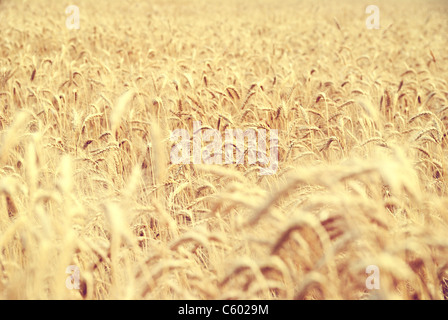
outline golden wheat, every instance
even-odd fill
[[[0,171],[0,299],[448,299],[447,125],[447,6],[445,1],[377,1],[381,12],[381,29],[366,29],[365,1],[231,1],[76,1],[81,10],[81,29],[68,31],[60,1],[46,0],[38,2],[0,1],[0,9]],[[278,130],[278,169],[273,175],[259,175],[262,162],[215,165],[170,163],[170,131],[183,128],[193,135],[193,121],[200,121],[204,130],[215,129],[222,134],[228,129]],[[382,287],[378,290],[366,289],[366,266],[379,266]],[[67,286],[67,266],[79,268],[79,288],[72,290]],[[221,150],[231,147],[248,158],[250,149],[225,141]],[[259,151],[266,158],[273,150]]]

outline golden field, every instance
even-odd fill
[[[0,13],[0,299],[448,299],[448,146],[447,141],[448,105],[447,1],[243,1],[108,1],[1,1]],[[273,175],[259,175],[260,164],[171,164],[171,131],[181,128],[192,132],[193,120],[221,132],[229,128],[278,130],[279,169]],[[380,8],[380,29],[367,30],[365,8],[372,3]],[[73,4],[80,8],[80,30],[67,29],[65,8]],[[380,272],[380,289],[366,289],[366,267],[376,265]],[[77,266],[80,271],[80,289],[67,289],[67,266]]]

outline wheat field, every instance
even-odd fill
[[[448,146],[447,142],[448,124],[448,3],[444,1],[349,1],[193,0],[109,1],[1,0],[0,13],[0,299],[448,299]],[[278,170],[272,175],[259,175],[260,164],[174,164],[170,161],[171,131],[181,128],[192,132],[194,120],[223,133],[227,129],[278,130]],[[366,7],[374,3],[380,10],[380,29],[366,29]],[[73,4],[80,8],[80,29],[68,30],[66,7]],[[380,288],[366,288],[366,267],[374,265],[380,272]],[[79,269],[79,288],[67,288],[69,265]]]

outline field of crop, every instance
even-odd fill
[[[448,299],[448,3],[444,1],[367,1],[181,0],[115,1],[1,0],[0,11],[0,299]],[[200,133],[212,128],[223,134],[228,129],[264,131],[278,130],[278,140],[268,140],[267,156],[272,156],[277,142],[278,166],[273,174],[260,175],[265,162],[248,163],[249,145],[245,143],[243,164],[172,163],[171,154],[176,141],[169,138],[174,129],[185,129],[193,136],[194,121],[202,122]],[[366,6],[373,4],[380,8],[380,29],[366,28]],[[72,4],[80,8],[80,29],[68,30],[66,8]],[[200,145],[207,151],[207,141]]]

